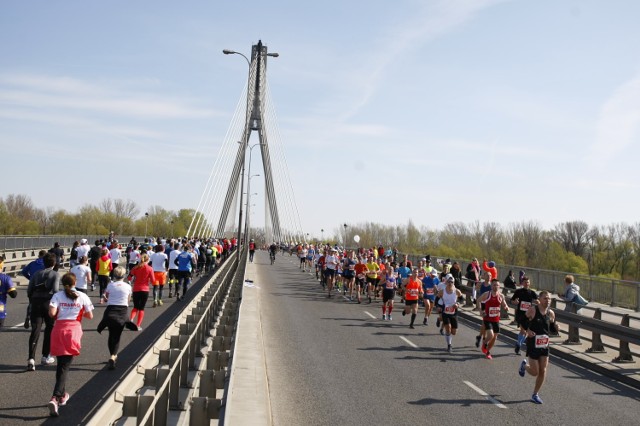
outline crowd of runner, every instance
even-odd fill
[[[82,334],[82,319],[93,319],[94,306],[89,296],[94,291],[99,303],[106,305],[103,316],[96,328],[99,334],[108,329],[107,345],[109,353],[107,363],[108,369],[116,369],[120,338],[124,328],[140,333],[148,300],[152,297],[151,308],[162,307],[166,288],[168,297],[180,302],[184,299],[190,287],[192,278],[212,272],[236,249],[236,239],[166,239],[145,238],[142,243],[132,239],[124,246],[113,237],[96,241],[93,247],[85,238],[74,243],[69,256],[69,272],[61,271],[65,262],[64,251],[57,242],[49,251],[41,250],[38,257],[23,268],[22,275],[28,279],[27,295],[29,300],[24,327],[31,330],[28,341],[27,371],[36,371],[36,352],[43,324],[44,330],[40,364],[44,366],[57,362],[54,391],[48,405],[51,416],[58,416],[60,407],[66,405],[70,395],[65,390],[68,372],[75,356],[80,354]],[[16,287],[8,275],[0,274],[0,329],[7,315],[7,296],[16,297]],[[0,256],[0,272],[5,258]],[[132,300],[134,309],[128,311]]]
[[[31,329],[28,345],[27,371],[36,371],[35,355],[42,327],[45,326],[41,365],[51,365],[58,359],[54,392],[48,404],[51,416],[58,416],[60,406],[67,404],[69,395],[65,390],[67,375],[74,357],[80,354],[82,332],[81,319],[92,319],[94,307],[88,294],[97,290],[98,302],[107,306],[96,331],[108,330],[108,369],[116,369],[120,337],[123,330],[142,331],[145,308],[151,295],[153,308],[162,307],[166,286],[167,297],[182,301],[188,291],[192,277],[211,272],[236,249],[236,239],[214,240],[160,239],[146,238],[140,243],[133,239],[124,247],[114,238],[96,241],[92,247],[85,238],[74,244],[70,256],[70,271],[61,276],[58,271],[64,263],[64,253],[57,243],[50,251],[40,251],[38,259],[25,266],[22,273],[29,281],[27,292],[29,303],[24,326]],[[419,311],[423,311],[422,326],[428,326],[431,315],[436,316],[435,325],[445,340],[446,350],[451,353],[458,326],[458,311],[465,302],[464,292],[469,294],[471,303],[484,318],[475,343],[487,359],[492,359],[491,352],[500,331],[501,312],[508,308],[508,300],[502,292],[495,263],[473,259],[463,275],[460,265],[447,259],[439,263],[441,271],[432,266],[431,256],[425,255],[415,264],[405,255],[399,256],[395,250],[376,247],[351,251],[328,245],[317,248],[309,244],[281,245],[273,243],[267,247],[273,264],[277,251],[298,257],[300,271],[315,273],[328,299],[340,295],[353,303],[381,303],[381,321],[393,321],[394,301],[400,297],[402,316],[410,316],[409,328],[414,329]],[[548,362],[548,344],[555,317],[550,305],[550,294],[544,290],[538,294],[530,288],[531,280],[521,271],[517,284],[510,270],[508,278],[514,281],[508,285],[515,290],[509,301],[515,310],[515,318],[520,331],[514,350],[518,355],[525,343],[527,359],[522,360],[518,373],[523,377],[528,373],[536,378],[532,402],[543,404],[538,393],[545,379]],[[15,287],[7,275],[0,274],[0,328],[6,316],[6,296],[16,297]],[[248,245],[249,261],[253,262],[256,245],[252,239]],[[567,282],[572,283],[574,278],[567,275]],[[132,300],[133,308],[129,313],[129,305]]]
[[[475,346],[480,349],[486,359],[492,360],[492,351],[500,331],[500,320],[503,312],[508,312],[509,304],[514,308],[516,322],[520,332],[513,351],[518,355],[525,344],[527,359],[522,360],[518,373],[523,377],[527,374],[537,377],[531,401],[537,404],[544,403],[538,393],[545,379],[548,362],[549,337],[555,326],[555,316],[550,307],[550,294],[546,291],[537,293],[530,288],[531,281],[522,270],[517,283],[511,270],[507,278],[512,281],[507,286],[515,291],[509,299],[503,292],[495,262],[475,259],[468,265],[464,276],[459,264],[448,259],[439,263],[441,271],[432,266],[431,255],[424,256],[414,264],[407,255],[398,256],[398,252],[381,247],[361,248],[356,251],[328,245],[317,247],[308,244],[284,245],[279,247],[274,243],[268,248],[273,256],[279,248],[283,254],[295,255],[299,260],[299,269],[305,272],[314,272],[328,299],[341,294],[347,301],[359,304],[380,302],[382,321],[392,321],[395,300],[400,297],[402,316],[410,316],[409,328],[414,330],[419,310],[423,312],[422,324],[427,327],[432,314],[436,317],[435,325],[444,337],[446,352],[453,352],[453,340],[458,328],[458,312],[466,302],[465,293],[469,294],[471,304],[482,317],[481,329],[475,340]]]

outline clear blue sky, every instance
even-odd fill
[[[231,2],[197,1],[41,1],[1,1],[0,11],[0,95],[1,196],[27,193],[38,207],[62,208],[74,212],[85,203],[97,204],[104,198],[132,199],[144,210],[154,204],[172,210],[196,205],[214,163],[246,81],[246,63],[240,57],[222,55],[224,47],[248,54],[259,38],[281,57],[269,61],[269,83],[304,229],[314,235],[338,229],[342,223],[370,221],[391,224],[413,223],[439,229],[449,222],[537,222],[547,229],[563,221],[582,220],[592,225],[637,222],[640,209],[640,55],[640,1],[455,1],[399,0]],[[264,223],[259,213],[251,223]]]

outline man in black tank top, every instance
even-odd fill
[[[526,338],[526,331],[528,327],[528,321],[526,314],[530,307],[537,303],[537,296],[536,292],[530,289],[530,279],[525,275],[522,280],[522,288],[516,290],[511,299],[511,303],[515,305],[515,318],[520,330],[515,348],[515,353],[520,354],[521,345],[523,344]]]
[[[538,301],[538,305],[531,306],[525,315],[529,321],[527,327],[526,333],[527,339],[527,351],[528,363],[526,359],[521,362],[519,370],[520,377],[524,377],[526,372],[535,377],[536,379],[534,390],[531,401],[537,404],[542,404],[543,402],[538,393],[544,383],[548,366],[548,353],[549,337],[551,329],[551,324],[555,322],[555,314],[549,307],[551,299],[550,295],[547,291],[543,291],[539,294]]]

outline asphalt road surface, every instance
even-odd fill
[[[297,258],[278,254],[275,265],[269,265],[267,253],[259,252],[256,258],[265,348],[273,423],[277,425],[365,425],[449,424],[580,425],[637,425],[640,412],[640,392],[552,356],[547,380],[540,393],[544,405],[530,403],[534,382],[534,377],[521,378],[517,372],[521,357],[514,354],[512,340],[499,341],[493,351],[493,360],[487,360],[475,346],[476,327],[470,324],[462,324],[453,342],[453,353],[447,353],[445,339],[439,333],[433,316],[428,326],[422,326],[422,314],[418,316],[416,329],[408,329],[409,317],[402,317],[397,299],[392,321],[383,321],[380,302],[354,304],[337,294],[329,300],[313,274],[301,272]]]

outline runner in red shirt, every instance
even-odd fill
[[[500,330],[499,325],[501,308],[508,309],[505,299],[500,290],[500,282],[496,279],[491,279],[491,291],[483,294],[480,299],[480,303],[484,303],[484,307],[483,318],[483,322],[485,327],[484,342],[482,349],[483,353],[485,353],[487,359],[492,359],[491,350],[494,345]]]

